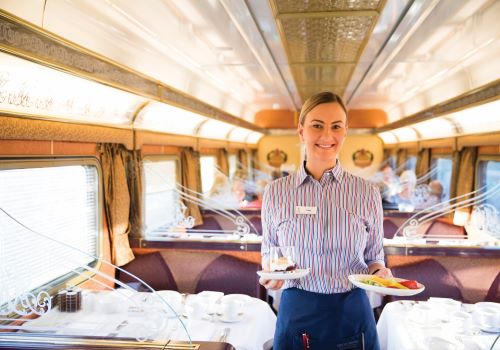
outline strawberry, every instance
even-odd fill
[[[407,281],[398,282],[401,284],[410,289],[419,289],[417,281],[413,280],[405,280]]]

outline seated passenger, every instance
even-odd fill
[[[219,172],[215,176],[213,184],[211,188],[207,193],[205,197],[204,206],[208,208],[223,209],[238,208],[239,202],[233,194],[232,184],[229,181],[227,176]]]
[[[245,207],[248,208],[258,208],[260,209],[262,205],[262,198],[265,186],[269,183],[265,180],[258,180],[255,185],[255,189],[254,192],[255,198],[247,203]]]
[[[415,209],[420,210],[430,209],[433,210],[438,210],[442,209],[442,206],[435,206],[441,202],[443,194],[443,186],[439,180],[433,180],[427,185],[421,185],[417,186],[414,195],[415,200],[414,201]]]
[[[379,188],[383,201],[387,203],[395,203],[399,187],[399,181],[398,177],[394,173],[392,168],[389,164],[385,164],[380,170],[372,179],[376,184]]]
[[[414,211],[415,207],[414,201],[415,203],[414,193],[417,182],[417,179],[414,171],[410,170],[405,170],[401,175],[399,180],[400,180],[399,190],[397,198],[398,207],[399,211],[408,212]]]

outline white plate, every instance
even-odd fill
[[[291,271],[279,272],[261,271],[257,271],[257,274],[261,277],[265,279],[272,280],[283,280],[296,279],[304,277],[309,274],[310,270],[309,268],[305,269],[298,269]]]
[[[362,289],[367,290],[386,295],[403,296],[410,296],[418,294],[425,290],[425,286],[419,283],[418,282],[419,289],[399,289],[383,287],[375,286],[363,283],[361,281],[368,278],[372,277],[372,275],[360,274],[352,275],[348,276],[349,281],[357,287]],[[402,281],[406,279],[394,278],[397,282]]]

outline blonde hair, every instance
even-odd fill
[[[337,103],[341,106],[344,111],[346,115],[346,122],[347,120],[347,110],[340,96],[332,92],[328,91],[324,91],[311,96],[304,103],[301,109],[299,120],[300,125],[304,125],[305,120],[306,116],[312,109],[321,104],[330,103]]]

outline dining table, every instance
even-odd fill
[[[222,295],[223,293],[207,291],[196,294],[179,294],[182,298],[182,303],[171,309],[160,300],[164,293],[178,293],[173,291],[158,291],[154,293],[134,292],[119,289],[114,291],[84,292],[82,308],[75,312],[62,312],[57,306],[40,317],[27,321],[20,327],[20,331],[32,333],[36,332],[54,334],[61,336],[87,336],[107,338],[134,339],[138,341],[152,339],[157,342],[180,341],[210,341],[230,343],[236,350],[263,350],[271,348],[275,329],[276,315],[265,301],[245,295],[237,294]],[[239,307],[237,317],[226,319],[220,312],[226,298]],[[199,300],[207,301],[210,296],[214,304],[211,308],[212,312],[207,312],[206,305]],[[161,313],[154,311],[164,309]]]
[[[500,304],[489,302],[481,302],[474,304],[468,304],[446,298],[430,298],[426,301],[401,300],[386,304],[377,323],[377,328],[381,349],[389,350],[500,350]]]

